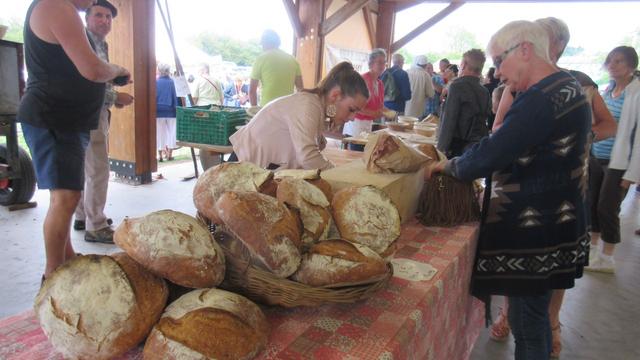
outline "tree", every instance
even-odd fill
[[[258,40],[254,39],[246,41],[240,41],[226,36],[222,36],[209,32],[203,32],[193,38],[192,43],[199,48],[208,54],[213,55],[220,55],[223,60],[230,61],[243,66],[251,66],[254,62],[261,52],[261,47]]]
[[[23,36],[23,21],[15,18],[12,18],[8,20],[0,19],[0,23],[5,23],[8,27],[7,33],[4,37],[4,40],[12,41],[22,43],[24,43]]]
[[[637,50],[636,51],[640,50],[640,27],[635,29],[632,33],[625,36],[623,40],[623,44],[633,47]]]
[[[579,55],[579,54],[584,52],[584,48],[582,46],[576,47],[567,46],[564,51],[563,54],[563,56],[570,56]]]
[[[447,36],[449,40],[450,46],[449,48],[451,49],[447,57],[454,58],[461,58],[462,54],[467,51],[474,48],[481,48],[474,34],[463,28],[459,27],[454,27],[451,31]]]
[[[412,65],[413,61],[414,56],[408,52],[405,48],[401,48],[397,53],[401,54],[404,58],[405,65],[406,64]]]

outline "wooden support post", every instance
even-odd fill
[[[303,36],[297,39],[297,45],[296,56],[302,70],[302,76],[305,89],[313,87],[320,81],[322,74],[323,55],[324,45],[324,38],[320,33],[321,26],[325,15],[325,0],[299,0],[298,5],[299,16],[303,31]]]
[[[376,34],[376,47],[381,48],[386,50],[388,54],[388,60],[390,60],[391,54],[391,46],[393,39],[393,34],[395,26],[396,3],[392,2],[385,2],[379,2],[379,10],[377,19]]]
[[[362,10],[365,24],[367,31],[369,41],[371,48],[375,48],[376,46],[376,32],[375,27],[373,21],[373,15],[369,7],[365,6]]]
[[[118,9],[118,16],[113,22],[112,32],[107,38],[109,46],[111,62],[124,66],[131,72],[133,84],[118,89],[133,95],[135,99],[133,105],[120,109],[112,108],[109,142],[109,158],[111,170],[115,172],[117,177],[127,182],[138,184],[151,182],[151,173],[157,171],[156,155],[156,109],[155,102],[156,92],[155,69],[155,7],[154,0],[110,0]]]

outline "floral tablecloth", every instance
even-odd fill
[[[404,225],[394,258],[395,273],[388,286],[367,300],[348,305],[327,305],[315,308],[286,309],[277,307],[263,307],[272,328],[267,348],[260,354],[259,359],[421,359],[446,360],[467,359],[483,324],[484,312],[482,304],[469,295],[469,284],[477,236],[477,224],[473,223],[450,228],[427,228],[413,221]],[[53,350],[31,311],[0,320],[0,359],[61,359],[60,355]],[[139,347],[124,355],[124,359],[142,359]],[[399,264],[406,265],[408,272],[399,271]]]

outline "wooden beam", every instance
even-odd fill
[[[299,14],[304,31],[303,36],[297,39],[297,46],[296,57],[301,66],[303,82],[305,88],[314,88],[322,76],[322,69],[324,45],[324,37],[319,34],[322,22],[325,15],[325,0],[298,0]]]
[[[409,42],[422,33],[465,4],[465,1],[452,1],[448,6],[426,21],[422,24],[417,27],[406,35],[400,39],[394,42],[390,47],[391,51],[389,52],[394,53],[400,49]]]
[[[321,35],[325,36],[357,12],[361,10],[370,0],[352,0],[345,5],[333,14],[327,19],[322,22],[321,29]]]
[[[395,24],[395,3],[385,1],[379,3],[379,10],[376,23],[376,43],[375,47],[385,49],[389,53],[391,49],[391,44],[393,40],[393,31]]]
[[[283,0],[284,5],[291,24],[294,31],[295,38],[300,38],[304,36],[304,31],[299,17],[298,12],[297,6],[293,2],[293,0]]]
[[[367,31],[370,44],[371,48],[375,48],[375,41],[376,37],[375,30],[372,17],[373,15],[369,7],[365,6],[362,10],[365,24]]]

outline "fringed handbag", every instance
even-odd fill
[[[464,182],[443,174],[434,174],[430,180],[426,181],[421,196],[419,208],[420,213],[418,217],[421,223],[427,226],[444,226],[442,227],[454,226],[462,223],[479,220],[480,216],[480,208],[477,196],[476,188],[473,182]]]

